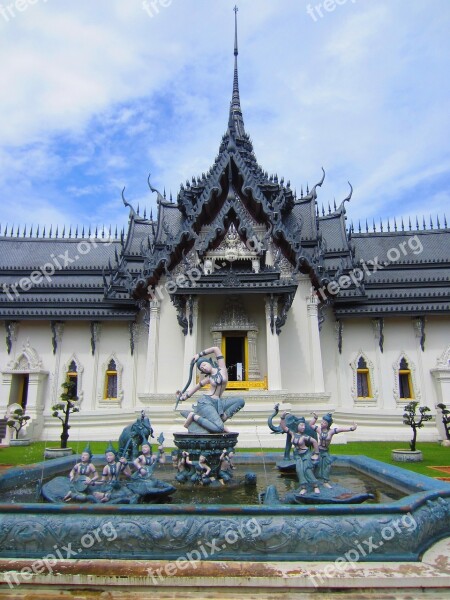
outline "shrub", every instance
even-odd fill
[[[61,448],[67,448],[67,443],[69,436],[69,430],[70,428],[69,421],[71,413],[79,412],[78,398],[75,394],[75,389],[76,385],[75,382],[69,380],[61,384],[64,390],[60,397],[61,401],[52,407],[53,412],[52,416],[61,420],[62,424],[62,433],[60,437],[61,441]]]
[[[7,426],[16,431],[16,438],[18,440],[20,431],[24,428],[30,419],[30,416],[24,414],[24,410],[21,408],[17,408],[10,414],[7,422]]]
[[[403,423],[410,426],[413,430],[413,437],[410,443],[410,450],[415,452],[416,448],[417,430],[423,427],[424,423],[432,419],[432,415],[427,414],[430,410],[427,406],[419,407],[419,414],[416,413],[419,402],[417,401],[412,401],[405,406],[405,412],[403,416]]]

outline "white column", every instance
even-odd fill
[[[2,373],[1,387],[0,396],[0,417],[2,418],[6,417],[8,406],[10,403],[10,399],[12,380],[12,373]],[[8,426],[6,429],[6,436],[0,442],[5,445],[9,445],[9,441],[11,438],[11,430]]]
[[[99,385],[98,377],[99,355],[99,347],[102,325],[98,322],[94,322],[91,327],[91,344],[92,340],[95,345],[94,355],[93,376],[93,381],[92,394],[90,400],[90,405],[86,402],[86,408],[92,410],[96,408],[95,404],[97,397],[100,404],[103,394],[103,378],[104,374],[102,374],[102,380],[100,384],[100,392],[98,392],[98,383]]]
[[[423,364],[422,357],[423,352],[420,345],[422,334],[422,326],[425,327],[425,322],[422,323],[421,318],[413,318],[413,324],[415,332],[415,336],[417,340],[416,350],[417,356],[417,364],[419,377],[420,387],[422,398],[423,404],[427,405],[432,402],[427,397],[427,389],[425,384],[425,380]]]
[[[257,352],[257,342],[258,330],[249,330],[247,334],[248,338],[248,374],[247,378],[251,381],[253,380],[257,381],[261,379],[260,369],[259,366]]]
[[[53,383],[51,395],[51,403],[49,408],[58,402],[59,398],[59,391],[58,387],[60,378],[60,373],[61,351],[62,341],[64,330],[64,323],[60,322],[54,324],[54,329],[55,341],[57,345],[56,351],[55,362],[55,367],[53,379]]]
[[[445,404],[448,409],[450,394],[450,365],[448,366],[439,366],[436,368],[430,370],[431,373],[435,381],[436,396],[438,402],[435,404]],[[437,408],[436,420],[436,424],[441,438],[445,440],[446,438],[445,428],[442,419],[441,410]]]
[[[145,381],[145,393],[157,393],[158,361],[159,334],[160,318],[160,302],[157,300],[152,300],[149,304],[149,327],[147,353],[147,357]]]
[[[48,372],[42,372],[36,373],[30,372],[29,375],[28,391],[26,413],[31,417],[30,424],[26,432],[26,437],[32,437],[32,439],[40,439],[43,427],[44,393],[43,395],[45,381],[48,376]]]
[[[309,348],[310,368],[311,378],[313,385],[313,391],[321,393],[325,391],[324,386],[323,367],[321,351],[318,317],[318,300],[316,294],[311,294],[307,300],[308,329],[309,339]]]
[[[383,376],[381,364],[380,333],[380,323],[379,319],[372,319],[372,326],[375,343],[374,354],[375,352],[375,369],[374,376],[376,373],[376,380],[371,381],[373,389],[377,386],[380,391],[378,398],[378,405],[380,409],[385,408],[385,395],[383,392],[383,384],[382,386]]]
[[[275,326],[275,322],[277,315],[277,302],[276,297],[266,297],[265,303],[266,321],[267,355],[268,383],[268,390],[282,390],[280,353],[279,342],[279,337],[276,333]]]
[[[187,381],[189,374],[191,361],[194,355],[202,349],[197,348],[198,340],[198,297],[191,296],[191,302],[188,298],[186,305],[186,317],[188,321],[192,320],[192,330],[189,332],[189,326],[185,339],[183,374],[183,381]],[[195,377],[195,372],[193,376]]]
[[[450,365],[448,368],[442,367],[438,367],[430,370],[431,373],[435,380],[436,384],[436,392],[438,403],[442,403],[448,405],[450,404],[449,400],[450,396]]]

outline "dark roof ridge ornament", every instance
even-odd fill
[[[317,188],[322,186],[324,182],[326,174],[324,169],[322,165],[321,170],[322,168],[322,176],[321,180],[312,187],[311,191],[309,191],[309,188],[307,184],[306,195],[303,195],[303,188],[302,186],[300,202],[299,200],[298,203],[314,200],[317,198]]]
[[[127,201],[124,194],[125,194],[125,191],[126,187],[125,186],[122,190],[122,198],[124,205],[130,209],[130,219],[131,217],[135,218],[136,216],[136,212],[132,205]]]
[[[345,214],[345,202],[349,202],[351,200],[353,193],[353,187],[349,181],[348,180],[348,184],[350,188],[350,191],[346,198],[343,199],[340,205],[338,210],[344,212]]]
[[[159,204],[164,202],[164,198],[162,194],[157,189],[152,186],[150,180],[151,175],[150,172],[147,180],[149,188],[152,193],[157,193],[157,203]]]
[[[324,169],[322,165],[321,169],[323,174],[321,179],[318,183],[314,185],[310,193],[310,197],[311,196],[315,199],[317,196],[317,192],[316,194],[317,187],[321,187],[322,186],[325,179],[326,174]]]

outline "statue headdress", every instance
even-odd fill
[[[90,457],[91,460],[93,455],[93,454],[90,447],[90,443],[88,443],[83,451],[83,453],[88,453]]]
[[[322,418],[322,420],[326,421],[328,424],[330,428],[333,423],[332,413],[326,413]]]
[[[212,367],[214,368],[218,368],[218,364],[212,359],[207,359],[203,357],[201,357],[196,361],[197,369],[200,370],[200,365],[205,362],[211,364]]]
[[[112,444],[112,443],[110,440],[109,443],[105,451],[105,454],[109,452],[110,452],[114,453],[117,458],[117,451]]]

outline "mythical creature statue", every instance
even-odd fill
[[[140,454],[140,447],[144,444],[149,444],[149,437],[153,437],[153,430],[149,418],[145,415],[145,411],[142,411],[140,417],[132,424],[124,428],[119,439],[119,454],[129,460],[136,460]]]

